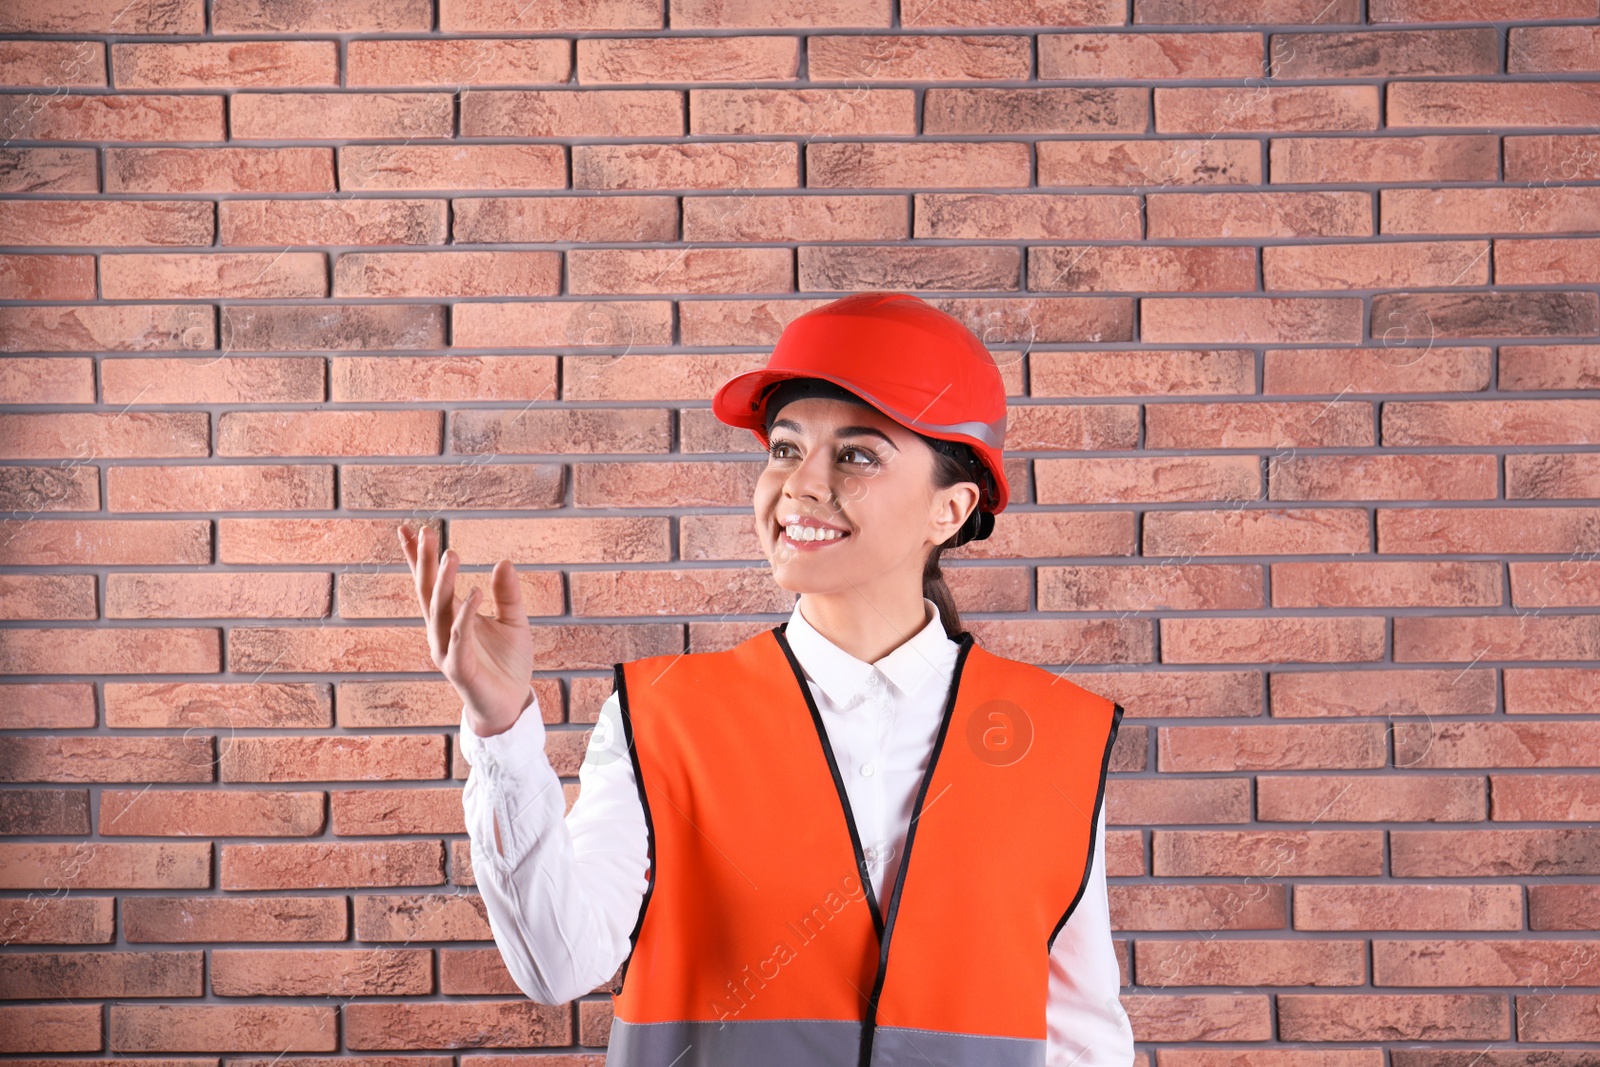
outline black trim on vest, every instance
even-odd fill
[[[877,1005],[886,976],[889,949],[902,890],[908,876],[915,836],[927,791],[934,775],[949,727],[968,655],[976,640],[969,631],[964,630],[959,633],[959,646],[941,722],[927,766],[918,789],[908,829],[904,852],[891,896],[887,922],[888,929],[882,941],[878,973],[870,1000],[869,1012],[863,1032],[863,1040],[859,1067],[869,1067],[875,1027]]]
[[[621,992],[658,875],[656,866],[655,835],[648,799],[646,794],[638,752],[634,742],[632,724],[625,682],[624,663],[614,663],[614,686],[617,694],[625,741],[635,774],[636,786],[646,822],[649,865],[649,881],[642,899],[638,917],[630,935],[630,950],[623,962],[616,982],[611,989],[613,996]]]
[[[1120,703],[1114,703],[1110,730],[1102,757],[1096,798],[1090,814],[1089,847],[1085,863],[1084,875],[1077,892],[1047,940],[1047,952],[1053,951],[1054,942],[1081,900],[1087,887],[1094,857],[1099,817],[1103,804],[1108,768],[1112,750],[1124,710]]]
[[[882,940],[885,930],[885,925],[867,867],[856,824],[845,787],[824,725],[803,671],[785,636],[786,621],[776,626],[771,630],[790,665],[810,713],[815,730],[819,738],[843,811],[858,869],[874,924],[877,937]]]

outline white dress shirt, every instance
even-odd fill
[[[472,767],[462,793],[474,871],[496,943],[513,978],[524,993],[540,1003],[560,1005],[609,983],[631,949],[630,939],[648,883],[647,827],[614,691],[604,703],[579,773],[580,794],[566,818],[562,787],[545,753],[545,728],[535,696],[509,730],[484,738],[473,733],[463,707],[460,735],[463,755]],[[887,901],[898,872],[914,802],[938,730],[959,646],[946,635],[936,604],[924,598],[930,619],[917,634],[874,663],[861,662],[813,629],[796,602],[784,634],[806,677],[843,780],[878,900]],[[1132,1034],[1119,1002],[1120,974],[1110,927],[1104,865],[1104,804],[1098,816],[1090,876],[1082,898],[1055,940],[1050,956],[1046,1061],[1049,1067],[1128,1067],[1135,1059]]]

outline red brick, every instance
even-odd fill
[[[0,241],[9,245],[210,245],[214,231],[212,205],[196,201],[130,201],[30,200],[0,203]]]
[[[743,2],[730,4],[722,0],[674,0],[672,7],[673,29],[740,28],[795,28],[797,24],[803,27],[886,27],[890,25],[890,0],[812,0],[797,19],[796,12],[779,4]]]
[[[110,1008],[110,1026],[106,1038],[114,1051],[148,1053],[215,1050],[235,1052],[258,1052],[279,1055],[289,1052],[334,1052],[338,1046],[338,1012],[327,1006],[266,1004],[231,1005],[221,1004],[165,1004],[159,1005],[113,1004]]]
[[[123,936],[131,942],[237,942],[240,931],[248,929],[251,941],[344,941],[347,935],[346,904],[343,897],[268,896],[264,897],[174,897],[130,896],[122,900]]]
[[[325,949],[311,950],[214,950],[211,955],[211,991],[220,996],[413,996],[433,993],[433,951],[427,948]]]
[[[561,253],[550,251],[442,251],[438,252],[351,252],[340,255],[334,267],[333,295],[340,297],[413,297],[550,296],[561,292]]]
[[[213,628],[98,627],[94,628],[7,629],[0,632],[0,674],[52,674],[69,662],[74,672],[97,674],[211,673],[220,671],[220,631]],[[108,561],[122,563],[172,563],[201,564],[208,560],[164,555],[157,549]],[[202,766],[209,767],[209,756],[194,751],[202,745],[184,745],[188,755],[171,759],[180,773],[194,773],[192,765],[184,771],[183,763],[199,758]],[[61,553],[61,562],[88,562],[85,553]],[[135,776],[152,773],[148,765],[127,768]],[[19,554],[14,550],[6,554],[6,562],[13,565]],[[35,566],[46,560],[30,560]],[[97,565],[109,562],[102,556]],[[115,753],[105,756],[115,762]]]
[[[330,583],[326,574],[306,573],[239,574],[235,573],[164,574],[145,572],[107,575],[105,610],[106,618],[272,618],[321,619],[331,612]],[[241,726],[240,716],[230,718],[226,725]],[[258,506],[271,506],[269,500]]]
[[[0,579],[0,593],[4,594],[0,607],[0,618],[12,620],[92,620],[99,617],[93,575],[75,575],[13,574]]]
[[[1600,870],[1600,831],[1588,826],[1570,828],[1469,830],[1391,830],[1392,869],[1396,877],[1475,877],[1592,875]]]
[[[1493,608],[1501,603],[1501,580],[1498,563],[1470,563],[1466,561],[1407,561],[1376,563],[1273,563],[1272,568],[1272,603],[1279,608],[1359,608],[1376,605],[1404,608]],[[1394,495],[1375,490],[1370,499],[1383,499],[1389,496],[1427,496],[1419,490],[1427,485],[1448,486],[1448,472],[1434,472],[1439,482],[1421,480],[1427,469],[1421,469],[1408,494],[1403,481]],[[1361,485],[1352,485],[1349,492],[1337,495],[1347,499],[1364,499]],[[1494,479],[1493,463],[1482,477]]]
[[[360,836],[414,834],[466,833],[460,791],[453,787],[380,789],[362,787],[354,789],[336,790],[329,794],[333,832],[340,836]]]
[[[1412,768],[1436,767],[1455,768],[1506,767],[1600,767],[1600,722],[1431,722],[1394,723],[1396,764]]]
[[[102,360],[100,368],[103,399],[107,404],[206,403],[295,403],[316,402],[326,399],[323,383],[325,361],[317,357],[246,357],[208,356],[204,357],[138,358]],[[125,473],[133,468],[114,468]]]
[[[218,416],[216,455],[225,456],[439,455],[441,449],[443,429],[442,412],[423,410],[352,411],[330,410],[292,410],[284,411],[230,411]]]
[[[103,737],[69,734],[61,737],[35,736],[9,737],[0,743],[5,755],[3,780],[18,782],[213,782],[212,766],[214,755],[210,738],[201,736],[169,737]]]
[[[115,728],[183,728],[187,726],[229,726],[233,728],[314,728],[333,725],[333,708],[327,686],[313,681],[251,681],[247,683],[212,683],[208,681],[148,681],[121,683],[106,681],[106,725]]]
[[[444,738],[436,734],[414,735],[271,737],[233,737],[225,748],[218,764],[219,780],[226,782],[307,782],[429,780],[445,776]],[[265,637],[270,631],[240,628],[233,633],[252,639]],[[283,646],[293,658],[295,647],[288,639]],[[307,657],[298,662],[313,663],[316,657]],[[283,669],[296,669],[282,664]]]
[[[223,200],[218,204],[220,244],[295,245],[444,244],[448,239],[447,202],[443,199],[390,200],[363,198],[358,199],[290,200]]]
[[[1021,288],[1022,250],[1011,246],[961,246],[927,247],[850,245],[846,246],[802,246],[798,253],[798,289],[808,291],[906,288],[916,290],[1014,291]]]
[[[1162,823],[1248,823],[1251,819],[1248,783],[1240,778],[1172,779],[1165,780],[1153,779],[1112,779],[1108,781],[1105,803],[1107,825]]]
[[[1151,23],[1266,24],[1281,23],[1298,24],[1359,23],[1361,19],[1359,0],[1249,0],[1213,0],[1199,5],[1192,0],[1135,0],[1133,18],[1134,23]]]
[[[1287,923],[1286,886],[1282,883],[1255,882],[1247,884],[1214,883],[1182,884],[1114,884],[1108,887],[1113,930],[1193,930],[1284,929]],[[1307,886],[1296,886],[1297,897]]]
[[[1506,67],[1508,73],[1551,72],[1572,72],[1587,73],[1600,71],[1600,26],[1588,25],[1543,27],[1529,26],[1512,27],[1508,32]]]
[[[48,147],[0,148],[0,192],[60,193],[65,192],[96,192],[99,188],[96,159],[99,153],[97,149]],[[6,225],[5,204],[0,203],[0,225]]]
[[[711,354],[684,354],[650,355],[630,353],[622,356],[597,356],[567,355],[562,358],[562,400],[708,400],[719,385],[735,374],[764,367],[768,358],[764,355]]]
[[[345,1045],[352,1049],[406,1049],[429,1050],[440,1048],[526,1048],[570,1045],[574,1039],[571,1009],[565,1005],[547,1006],[522,996],[513,1001],[456,1000],[439,1002],[349,1003],[343,1009]]]
[[[880,82],[979,80],[1027,80],[1032,60],[1026,36],[902,35],[815,35],[807,39],[807,70],[810,81],[844,81],[853,86]]]
[[[1356,342],[1362,339],[1362,301],[1358,298],[1261,297],[1147,297],[1140,300],[1142,340],[1155,343],[1261,343]]]
[[[793,609],[794,595],[774,585],[765,567],[630,571],[583,571],[572,574],[572,600],[574,616],[702,615],[719,616],[734,613],[785,613]]]
[[[68,1005],[47,1005],[0,1006],[0,1037],[8,1050],[16,1053],[69,1052],[101,1052],[105,1046],[101,1025],[102,1004]],[[58,1062],[72,1062],[53,1057]]]
[[[903,12],[903,25],[921,27],[1032,27],[1056,25],[1122,25],[1125,17],[1123,6],[1115,0],[944,0],[936,4],[926,4]]]
[[[90,790],[82,789],[0,789],[0,833],[43,835],[90,832]]]
[[[1205,457],[1164,456],[1121,459],[1038,459],[1034,461],[1038,503],[1126,503],[1146,501],[1202,501],[1256,499],[1261,497],[1259,463],[1255,457]],[[1177,581],[1165,592],[1181,603],[1189,590]],[[1164,574],[1160,581],[1171,581],[1173,576]],[[1132,593],[1132,585],[1121,590]]]
[[[108,458],[191,457],[209,455],[209,417],[205,412],[90,411],[53,413],[15,413],[0,415],[0,435],[7,443],[7,455],[13,458],[72,458],[81,460]]]
[[[1151,193],[1147,198],[1148,236],[1155,238],[1214,238],[1363,236],[1373,234],[1370,194],[1359,191],[1309,191],[1185,193]]]
[[[986,135],[1081,133],[1094,134],[1121,133],[1144,133],[1150,120],[1149,98],[1145,89],[1131,87],[951,88],[937,87],[925,91],[923,107],[923,132],[935,134],[965,134],[980,133]]]
[[[468,39],[421,39],[351,40],[347,47],[346,83],[351,86],[405,86],[428,85],[452,88],[475,84],[513,84],[566,83],[572,72],[570,47],[566,41],[554,38],[506,39],[472,38]]]
[[[1579,399],[1509,400],[1392,401],[1383,405],[1383,444],[1400,446],[1429,445],[1497,444],[1501,445],[1600,444],[1600,400]]]
[[[1158,995],[1122,994],[1119,1003],[1129,1020],[1136,1041],[1184,1042],[1203,1041],[1267,1041],[1273,1033],[1272,1008],[1266,995],[1179,995],[1165,993]]]
[[[1506,473],[1506,499],[1521,499],[1600,498],[1600,454],[1556,454],[1507,456]]]
[[[791,188],[799,186],[799,148],[794,142],[710,142],[674,144],[572,145],[572,183],[574,189],[712,189],[723,191],[757,188]]]
[[[445,849],[440,841],[308,841],[273,845],[222,845],[222,889],[303,889],[362,888],[366,886],[402,886],[441,885],[445,879]]]
[[[1505,678],[1505,706],[1507,714],[1557,714],[1587,711],[1595,683],[1600,677],[1600,671],[1590,668],[1508,668],[1503,671]],[[1515,585],[1518,565],[1512,564],[1513,580]]]
[[[1287,770],[1350,769],[1383,767],[1387,758],[1387,743],[1384,723],[1277,724],[1167,727],[1157,732],[1158,771],[1178,773],[1250,770]],[[1339,783],[1351,781],[1341,777]]]
[[[1323,500],[1495,499],[1498,473],[1494,456],[1441,455],[1435,456],[1406,454],[1346,456],[1317,455],[1276,458],[1269,463],[1270,494],[1267,499],[1288,501]],[[1319,593],[1332,594],[1334,583],[1319,587]]]
[[[103,94],[95,95],[63,94],[12,96],[0,103],[0,127],[9,139],[69,141],[218,141],[224,139],[223,96],[192,94]]]
[[[0,254],[0,299],[39,301],[95,300],[94,257],[75,255],[46,255]]]
[[[1256,250],[1242,246],[1141,246],[1084,245],[1035,247],[1029,249],[1028,288],[1033,291],[1144,292],[1193,292],[1254,291],[1256,287]]]
[[[1275,672],[1269,680],[1274,717],[1410,716],[1427,715],[1492,714],[1496,708],[1497,688],[1494,670],[1449,668],[1439,670],[1411,669]]]
[[[1198,618],[1172,618],[1161,620],[1164,663],[1208,663],[1373,662],[1383,659],[1386,642],[1383,618],[1367,617]],[[1217,546],[1216,551],[1228,551],[1226,546]]]
[[[963,142],[822,142],[806,143],[806,185],[811,188],[901,188],[924,187],[957,188],[1026,188],[1030,183],[1030,149],[1027,143],[983,141]]]
[[[1581,284],[1600,273],[1600,237],[1594,238],[1531,239],[1502,238],[1494,242],[1495,281],[1500,284],[1515,285]]]
[[[338,43],[333,41],[244,41],[225,43],[194,42],[180,43],[122,43],[111,45],[111,63],[117,88],[241,88],[339,85]]]
[[[908,135],[916,132],[914,93],[910,89],[757,88],[710,88],[690,90],[689,135],[726,135],[739,134],[826,137],[857,135]]]
[[[452,345],[459,348],[563,348],[572,346],[596,348],[671,344],[672,331],[672,305],[670,301],[597,301],[582,300],[511,303],[478,302],[454,305],[452,317]]]
[[[537,32],[543,30],[567,31],[627,29],[658,29],[663,27],[662,7],[658,0],[568,0],[559,6],[530,5],[524,0],[439,0],[439,22],[441,30],[474,32],[497,31]]]
[[[1286,1041],[1504,1041],[1512,1039],[1510,1012],[1504,994],[1280,994],[1277,1000],[1280,1038]]]
[[[1382,823],[1431,821],[1480,822],[1486,818],[1489,797],[1485,781],[1481,776],[1432,776],[1409,773],[1400,777],[1393,775],[1353,776],[1291,776],[1263,775],[1257,777],[1257,816],[1263,821],[1296,822],[1367,822]],[[1380,737],[1378,767],[1385,762],[1387,743]],[[1287,759],[1268,769],[1291,768],[1295,765]],[[1253,729],[1283,729],[1279,726]]]
[[[678,208],[676,198],[664,196],[637,196],[621,197],[583,196],[541,197],[474,197],[453,200],[454,243],[529,242],[676,241],[678,234]]]
[[[202,977],[203,953],[193,952],[6,952],[6,969],[0,975],[0,996],[10,1000],[107,997],[200,997],[206,989]]]
[[[1415,181],[1445,182],[1497,180],[1498,138],[1493,135],[1457,135],[1389,136],[1374,138],[1352,137],[1272,137],[1269,146],[1271,180],[1276,183],[1337,183]]]
[[[1368,29],[1341,33],[1274,33],[1271,37],[1271,76],[1294,79],[1490,74],[1499,73],[1498,29],[1488,28],[1381,31]]]
[[[1594,219],[1600,211],[1600,189],[1585,186],[1559,187],[1543,188],[1421,189],[1385,189],[1380,191],[1381,233],[1446,233],[1489,234],[1560,233],[1592,229]]]
[[[1600,777],[1590,773],[1576,774],[1508,775],[1491,775],[1494,819],[1510,821],[1574,821],[1593,822],[1600,818]]]
[[[784,36],[734,37],[727,36],[632,38],[581,38],[577,40],[577,81],[582,84],[659,84],[704,81],[729,82],[789,81],[797,78],[799,61],[799,38]],[[812,44],[811,77],[817,79],[814,38]]]
[[[1039,182],[1042,186],[1079,185],[1103,185],[1108,186],[1153,185],[1164,186],[1261,184],[1263,177],[1260,142],[1239,138],[1217,138],[1195,139],[1167,138],[1157,141],[1098,139],[1086,140],[1054,140],[1037,142]]]
[[[1383,347],[1269,350],[1264,358],[1263,394],[1389,394],[1413,392],[1483,392],[1489,387],[1491,351],[1488,347],[1405,346],[1399,344]]]
[[[1383,552],[1430,552],[1577,553],[1585,536],[1584,524],[1600,515],[1600,509],[1584,508],[1485,507],[1446,509],[1416,508],[1379,509],[1377,526],[1380,546]],[[1480,547],[1462,547],[1473,543]]]
[[[1567,126],[1590,127],[1600,102],[1600,83],[1578,81],[1560,82],[1545,78],[1536,83],[1504,81],[1399,81],[1388,83],[1385,105],[1386,124],[1391,127],[1422,126]]]
[[[1429,22],[1552,19],[1575,19],[1592,15],[1586,0],[1467,0],[1371,0],[1368,19],[1373,22]]]
[[[149,803],[147,790],[106,790],[101,791],[99,834],[106,836],[123,835],[152,836],[317,836],[324,830],[323,795],[320,791],[289,792],[265,790],[219,794],[213,790],[162,790],[162,805]]]
[[[1600,176],[1600,134],[1549,134],[1543,135],[1508,136],[1504,137],[1505,157],[1505,180],[1512,182],[1529,182],[1562,183]]]
[[[1263,283],[1266,289],[1314,289],[1397,288],[1484,285],[1489,283],[1488,241],[1411,241],[1355,244],[1275,245],[1262,248]],[[1495,275],[1500,282],[1512,283],[1497,270]]]
[[[428,0],[345,0],[335,5],[314,4],[310,6],[286,5],[275,0],[214,0],[213,29],[215,33],[312,32],[390,32],[431,29],[431,5]]]
[[[914,238],[1086,240],[1105,239],[1136,240],[1143,236],[1139,198],[1126,195],[1027,194],[1023,195],[977,193],[918,193],[914,195]]]
[[[516,91],[473,90],[461,93],[460,116],[461,135],[467,137],[565,138],[570,137],[678,137],[684,134],[684,93],[672,90],[559,89]]]
[[[1398,662],[1436,661],[1453,662],[1473,662],[1483,658],[1533,660],[1583,659],[1599,635],[1593,616],[1531,615],[1525,617],[1432,619],[1425,617],[1400,617],[1394,621],[1394,660]],[[1498,547],[1474,551],[1506,551]],[[1454,623],[1453,628],[1439,624]]]
[[[1041,33],[1038,38],[1039,78],[1051,80],[1085,79],[1104,80],[1140,80],[1170,78],[1227,79],[1260,78],[1263,73],[1263,47],[1260,33],[1214,33],[1196,34],[1151,32],[1147,33]]]
[[[102,87],[107,84],[105,44],[95,41],[37,41],[13,40],[0,42],[0,84],[8,86],[89,86]]]
[[[347,402],[380,402],[414,400],[550,400],[556,397],[556,356],[501,357],[443,356],[407,357],[341,357],[333,361],[330,371],[331,399]]]
[[[1516,997],[1517,1032],[1519,1039],[1542,1042],[1569,1041],[1586,1041],[1594,1032],[1595,1019],[1600,1018],[1600,996],[1573,994],[1553,995],[1542,991],[1536,995],[1520,995]],[[1575,950],[1565,959],[1580,958],[1593,951],[1587,947]]]
[[[118,890],[148,888],[161,889],[210,888],[211,843],[102,843],[85,853],[81,843],[34,842],[15,844],[0,844],[0,871],[4,872],[3,884],[7,888],[50,888],[58,893],[64,884],[71,889],[114,888]]]
[[[69,944],[106,944],[115,941],[113,922],[115,899],[109,896],[90,898],[67,898],[51,901],[36,895],[30,901],[25,922],[17,922],[14,912],[8,935],[14,944],[64,945]],[[1,1029],[7,1041],[8,1048],[17,1048],[16,1036]],[[88,832],[86,827],[81,831],[42,831],[46,833]],[[87,800],[87,791],[78,791],[78,795]]]
[[[732,242],[905,240],[910,235],[909,202],[902,196],[811,195],[787,196],[693,196],[683,198],[683,236],[684,241]]]
[[[509,145],[405,145],[346,145],[340,149],[340,187],[346,190],[399,190],[560,189],[566,187],[566,159],[563,147],[549,144]]]
[[[264,305],[223,306],[221,318],[222,344],[229,351],[400,349],[442,348],[444,344],[443,305],[399,304],[362,306]]]
[[[1246,349],[1226,350],[1190,350],[1062,352],[1039,351],[1030,354],[1029,396],[1060,397],[1239,394],[1254,393],[1255,357]]]
[[[0,10],[0,33],[109,34],[151,35],[172,34],[203,34],[205,25],[204,0],[179,0],[170,4],[153,0],[79,0],[73,4],[9,5]]]
[[[334,509],[332,467],[328,465],[257,464],[233,466],[207,464],[175,467],[118,465],[107,470],[107,498],[110,509],[121,512]]]
[[[697,248],[671,247],[631,249],[575,249],[567,253],[569,293],[605,295],[614,294],[788,292],[794,289],[792,252],[786,248]]]
[[[95,695],[91,684],[84,682],[36,682],[0,685],[0,709],[14,729],[80,729],[94,726],[96,722]]]
[[[446,138],[454,135],[453,95],[443,92],[383,93],[332,92],[258,93],[242,92],[230,96],[231,137],[239,139]]]
[[[106,192],[143,193],[252,192],[329,192],[334,191],[333,150],[325,147],[242,148],[129,148],[106,149]],[[106,207],[150,202],[106,202]],[[209,243],[209,239],[202,241],[160,243]]]
[[[1213,938],[1200,940],[1164,939],[1139,940],[1134,949],[1141,986],[1352,986],[1365,984],[1366,942],[1359,940],[1313,940]]]
[[[1529,886],[1529,928],[1535,930],[1593,930],[1600,926],[1600,888],[1593,884],[1550,884]]]
[[[1330,931],[1464,930],[1500,931],[1521,929],[1522,887],[1515,885],[1318,884],[1308,882],[1295,887],[1295,928],[1301,930]]]
[[[100,256],[102,296],[110,299],[221,298],[305,298],[329,296],[327,259],[321,252],[196,253],[192,254],[108,254]]]
[[[1383,866],[1383,830],[1331,830],[1245,829],[1241,830],[1158,830],[1153,833],[1152,874],[1161,877],[1243,876],[1269,880],[1297,876],[1378,876]]]
[[[1377,129],[1379,125],[1379,96],[1377,86],[1360,85],[1314,86],[1260,85],[1253,87],[1157,87],[1153,90],[1155,131],[1159,133],[1207,133],[1296,130],[1332,131]]]
[[[1180,402],[1150,406],[1146,412],[1146,447],[1167,449],[1184,448],[1251,448],[1358,447],[1374,445],[1371,405],[1355,401],[1260,401],[1196,403]]]

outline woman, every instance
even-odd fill
[[[1132,1037],[1120,1012],[1104,885],[1103,782],[1122,707],[1042,669],[988,653],[964,630],[937,563],[942,549],[988,535],[1010,496],[1002,465],[1005,389],[988,350],[957,320],[909,294],[869,292],[843,298],[798,317],[784,330],[765,369],[736,376],[718,389],[712,407],[722,422],[751,429],[769,452],[754,495],[755,532],[780,587],[801,595],[787,621],[725,650],[620,662],[580,773],[581,793],[570,816],[544,752],[544,726],[530,687],[531,638],[510,561],[494,568],[495,617],[478,617],[476,589],[456,607],[453,553],[438,566],[431,546],[402,534],[437,663],[464,697],[461,742],[472,771],[463,793],[475,870],[495,938],[520,989],[542,1003],[560,1004],[606,983],[621,965],[607,1059],[611,1067],[767,1064],[1066,1064],[1123,1067],[1133,1061]]]

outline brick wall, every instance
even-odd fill
[[[950,554],[953,587],[978,639],[999,653],[1061,669],[1128,708],[1107,794],[1111,904],[1142,1063],[1162,1067],[1441,1067],[1592,1064],[1600,1020],[1600,447],[1600,11],[1595,0],[813,0],[6,0],[0,4],[0,327],[3,461],[0,862],[9,962],[0,975],[0,1048],[65,1063],[109,1057],[264,1067],[282,1054],[484,1067],[477,1049],[599,1050],[611,1010],[601,992],[552,1009],[518,995],[477,905],[460,809],[459,703],[430,660],[394,527],[435,525],[464,561],[463,594],[503,555],[518,563],[535,626],[539,691],[568,795],[614,660],[727,645],[784,617],[792,601],[762,571],[748,519],[756,442],[710,417],[711,390],[764,355],[790,317],[850,290],[913,289],[968,322],[993,348],[1013,399],[1007,458],[1015,500],[992,538]]]

